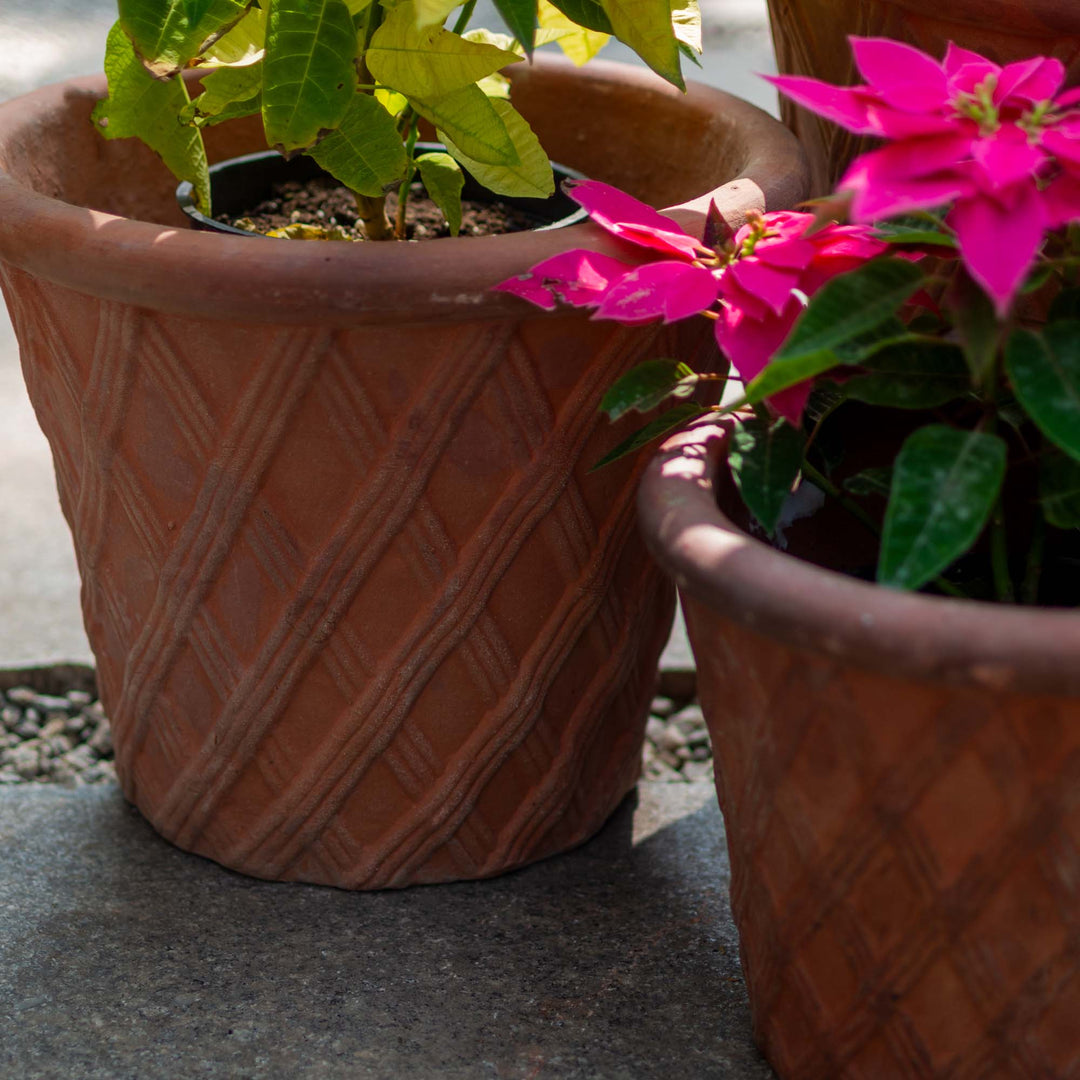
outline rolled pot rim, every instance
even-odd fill
[[[626,251],[602,229],[589,223],[558,229],[479,238],[449,238],[426,244],[274,244],[251,244],[249,238],[224,236],[127,218],[74,205],[29,189],[0,168],[0,260],[59,285],[102,298],[125,301],[172,313],[236,320],[238,292],[243,297],[243,318],[253,321],[311,323],[313,311],[332,318],[336,325],[473,319],[480,315],[512,318],[539,317],[544,313],[517,297],[490,291],[493,286],[560,252],[581,246],[616,256]],[[771,116],[740,98],[690,81],[685,99],[690,105],[720,116],[737,131],[741,160],[731,162],[735,179],[667,210],[686,228],[701,228],[711,199],[736,224],[748,210],[792,205],[806,190],[807,166],[793,135]],[[104,74],[67,80],[0,104],[0,151],[6,131],[64,107],[69,96],[99,98],[107,92]],[[624,64],[596,60],[580,70],[561,58],[538,56],[534,66],[540,77],[573,71],[578,78],[681,99],[681,93],[650,72]],[[511,78],[529,78],[534,73],[509,70]],[[177,274],[178,268],[194,268],[198,273]],[[483,258],[474,257],[478,245],[483,244]]]
[[[747,628],[791,646],[889,675],[1033,694],[1080,695],[1080,611],[1023,607],[900,592],[845,576],[784,553],[745,533],[718,508],[716,482],[725,454],[730,422],[706,417],[665,442],[648,466],[639,492],[639,517],[648,547],[691,605],[698,602]]]

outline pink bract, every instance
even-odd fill
[[[768,80],[794,101],[852,131],[891,140],[887,146],[858,157],[840,182],[840,190],[852,193],[852,220],[869,223],[902,213],[956,203],[948,222],[956,230],[963,261],[1004,315],[1027,276],[1040,250],[1044,228],[1080,218],[1080,186],[1055,182],[1055,176],[1063,172],[1080,179],[1080,120],[1067,110],[1080,103],[1080,95],[1069,91],[1054,102],[1064,80],[1064,67],[1056,58],[1036,57],[1004,66],[952,44],[942,62],[912,47],[886,39],[851,38],[852,50],[866,84],[840,88],[806,77],[778,76]],[[993,227],[992,236],[978,236],[976,231]]]

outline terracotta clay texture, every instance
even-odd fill
[[[716,779],[733,869],[732,899],[759,1045],[785,1080],[957,1077],[1029,1078],[1074,1076],[1080,1060],[1075,1021],[1080,1001],[1080,619],[1073,611],[1025,610],[888,592],[786,555],[745,534],[719,508],[737,505],[722,460],[725,432],[708,423],[668,442],[645,476],[639,503],[648,544],[679,586],[698,669],[700,694],[716,754]]]
[[[84,612],[125,793],[169,840],[249,874],[365,889],[488,876],[579,844],[596,830],[637,780],[642,734],[674,597],[636,537],[633,498],[639,469],[631,462],[591,475],[588,468],[634,428],[598,416],[600,396],[620,373],[650,356],[682,355],[717,363],[706,326],[625,328],[570,311],[549,315],[489,287],[561,249],[606,243],[594,228],[423,244],[310,244],[215,236],[185,230],[173,197],[175,181],[141,143],[100,139],[88,120],[103,79],[56,85],[0,107],[0,279],[14,320],[30,395],[54,454],[59,489],[83,577]],[[788,207],[805,194],[805,162],[790,132],[753,107],[701,86],[685,97],[636,70],[603,64],[580,72],[556,60],[515,75],[514,98],[555,158],[699,222],[711,193],[734,221],[752,206]],[[208,134],[215,160],[258,148],[256,121],[222,125]]]
[[[949,40],[1003,63],[1038,55],[1056,56],[1067,65],[1069,85],[1080,83],[1080,5],[1074,0],[768,0],[778,66],[783,73],[813,76],[831,83],[845,85],[861,81],[854,68],[847,40],[848,35],[889,37],[910,43],[937,57],[943,56]],[[811,161],[813,193],[821,196],[831,191],[854,156],[869,147],[870,143],[781,98],[782,117],[801,139]]]

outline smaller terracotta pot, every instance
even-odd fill
[[[638,499],[647,545],[679,586],[697,664],[701,699],[716,753],[716,780],[732,866],[731,896],[759,1046],[783,1077],[801,1080],[912,1077],[1065,1077],[1080,1064],[1075,1024],[1080,998],[1080,615],[1072,611],[1011,608],[893,592],[821,568],[754,540],[732,523],[738,500],[723,464],[727,435],[724,426],[706,422],[670,440],[649,467]]]
[[[1080,82],[1080,4],[1072,0],[840,0],[769,0],[770,17],[779,70],[786,74],[808,75],[844,86],[858,81],[847,39],[851,35],[888,37],[906,42],[940,58],[951,40],[1003,64],[1035,55],[1056,56],[1067,65],[1069,86]],[[869,147],[870,143],[781,98],[782,118],[799,137],[811,161],[813,194],[822,195],[832,190],[854,156]]]

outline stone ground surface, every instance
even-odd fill
[[[110,782],[69,789],[54,783],[0,786],[0,1076],[48,1080],[164,1077],[465,1078],[646,1080],[672,1077],[765,1080],[773,1074],[754,1049],[727,898],[728,865],[711,783],[643,783],[600,836],[577,851],[494,881],[371,894],[253,881],[161,842]],[[23,389],[14,337],[0,312],[0,667],[91,660],[78,609],[78,583],[70,540],[57,505],[51,462]],[[114,12],[113,0],[1,0],[0,101],[52,80],[100,69],[101,44]],[[751,73],[773,70],[763,0],[704,0],[707,57],[699,77],[775,111],[775,95]],[[684,632],[677,628],[663,664],[683,669],[692,663]],[[678,760],[678,737],[670,733],[668,753]],[[659,755],[649,765],[663,775]]]

